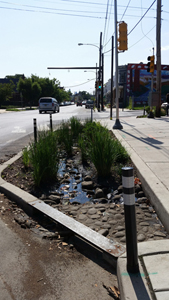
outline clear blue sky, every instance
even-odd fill
[[[99,50],[97,47],[84,45],[79,47],[77,43],[92,44],[99,46],[100,36],[101,31],[103,35],[103,52],[106,52],[104,58],[105,82],[111,77],[111,38],[114,33],[114,0],[51,0],[47,1],[43,0],[10,0],[8,1],[0,1],[0,11],[1,15],[0,22],[1,33],[0,62],[0,79],[7,75],[24,74],[27,78],[32,74],[42,77],[57,78],[67,91],[70,88],[72,92],[83,90],[90,92],[94,91],[95,80],[92,80],[86,84],[79,85],[91,79],[95,79],[95,71],[85,72],[82,70],[47,70],[48,67],[94,66],[99,63]],[[156,54],[156,16],[157,0],[117,0],[117,5],[118,21],[125,21],[128,25],[128,51],[118,54],[119,65],[131,63],[147,62],[147,57],[152,54],[152,49],[154,46]],[[162,0],[161,49],[161,60],[162,64],[169,64],[169,0]],[[139,24],[135,26],[148,9],[148,12]],[[153,6],[149,9],[153,2]],[[130,32],[134,27],[134,31]]]

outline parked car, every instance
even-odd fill
[[[78,100],[76,104],[78,106],[82,106],[82,101],[80,100]]]
[[[82,100],[82,105],[86,105],[86,100],[84,100],[83,102]]]
[[[168,104],[169,106],[168,102],[165,102],[161,104],[162,109],[163,108],[166,108],[167,106]]]
[[[93,108],[94,106],[93,100],[87,100],[85,106],[86,110],[88,108]]]
[[[43,97],[39,99],[39,113],[42,114],[40,113],[44,112],[46,113],[47,111],[55,113],[56,111],[59,112],[60,108],[59,109],[59,105],[56,99],[51,97]]]

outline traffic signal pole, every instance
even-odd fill
[[[117,38],[117,0],[114,0],[114,7],[115,23],[115,61],[116,75],[116,79],[115,83],[116,89],[116,119],[115,123],[113,127],[113,129],[123,129],[123,127],[120,122],[119,119],[119,94],[118,77],[118,55]]]
[[[156,84],[156,90],[158,94],[158,102],[156,108],[156,117],[160,117],[161,115],[161,0],[157,0],[157,17],[156,34],[156,60],[157,58],[156,65],[157,69]]]

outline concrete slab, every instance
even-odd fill
[[[120,299],[123,300],[151,300],[153,299],[150,293],[149,287],[147,283],[146,276],[142,267],[140,263],[139,264],[139,268],[140,272],[135,274],[128,273],[126,267],[126,258],[124,258],[120,257],[117,262],[117,274],[119,287],[120,293]]]
[[[164,291],[160,292],[156,292],[155,294],[156,298],[156,300],[168,300],[169,298],[169,291]]]
[[[167,254],[160,254],[148,256],[144,256],[143,259],[147,271],[149,275],[150,280],[152,285],[152,287],[155,292],[169,289],[169,253],[165,253]]]

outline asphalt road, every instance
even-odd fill
[[[33,120],[36,119],[37,125],[39,131],[45,128],[50,128],[50,114],[47,113],[39,114],[38,110],[26,110],[28,111],[11,112],[0,114],[0,159],[4,160],[8,158],[8,156],[13,155],[19,152],[25,146],[29,144],[30,140],[33,140]],[[52,115],[52,120],[53,126],[60,124],[63,120],[67,120],[74,116],[82,120],[84,120],[91,117],[91,109],[85,109],[85,106],[81,107],[74,105],[68,106],[60,107],[60,112]],[[105,111],[100,112],[94,111],[92,113],[93,120],[97,120],[101,119],[110,118],[110,110],[108,109]],[[134,115],[142,114],[142,112],[124,110],[120,109],[120,118],[133,116]],[[113,109],[113,118],[116,119],[116,111],[117,110]]]

